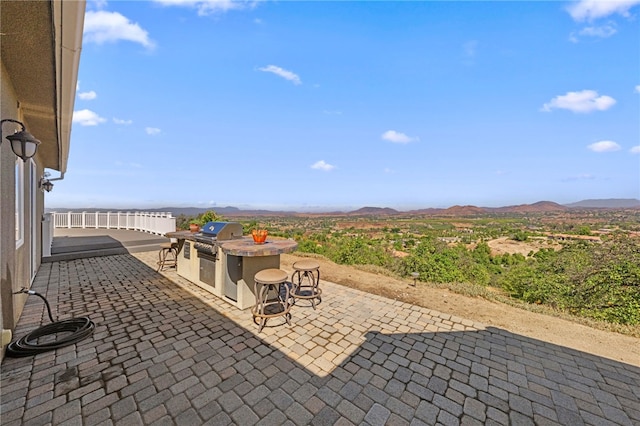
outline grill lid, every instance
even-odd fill
[[[231,222],[208,222],[201,227],[201,233],[203,237],[214,238],[218,240],[226,240],[242,238],[243,234],[243,229],[241,223]]]

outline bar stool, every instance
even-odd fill
[[[316,307],[316,299],[320,304],[322,291],[319,287],[320,278],[319,263],[313,260],[301,260],[294,263],[293,266],[294,271],[291,278],[292,284],[292,293],[291,295],[295,303],[296,299],[302,299],[309,300],[314,310]]]
[[[284,316],[288,325],[291,325],[290,317],[291,318],[289,301],[291,297],[289,287],[287,284],[288,276],[286,272],[279,269],[272,268],[262,270],[255,274],[254,279],[254,290],[256,303],[251,310],[254,322],[259,325],[259,333],[264,327],[268,319],[276,317]]]
[[[160,244],[159,259],[157,263],[158,266],[157,273],[166,268],[177,268],[178,242],[169,242]]]

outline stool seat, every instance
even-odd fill
[[[317,269],[320,267],[319,263],[313,260],[300,260],[298,261],[297,261],[292,265],[295,271],[296,270],[305,271],[309,271]]]
[[[255,275],[254,280],[259,282],[263,284],[278,284],[287,281],[288,277],[287,273],[285,271],[278,269],[272,268],[260,271]]]
[[[254,277],[254,290],[256,303],[251,310],[254,322],[259,325],[259,333],[264,327],[268,319],[276,317],[284,316],[286,322],[291,326],[290,301],[291,296],[289,286],[287,283],[288,275],[284,270],[270,268],[257,272]]]

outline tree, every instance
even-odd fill
[[[200,215],[198,221],[200,225],[204,225],[208,222],[214,222],[225,221],[224,217],[220,215],[218,215],[214,210],[210,210]]]
[[[585,225],[578,228],[577,233],[580,235],[584,235],[588,236],[592,235],[592,233],[590,227],[586,225]]]

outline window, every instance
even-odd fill
[[[15,230],[16,248],[22,246],[24,243],[24,162],[18,157],[15,164]]]

